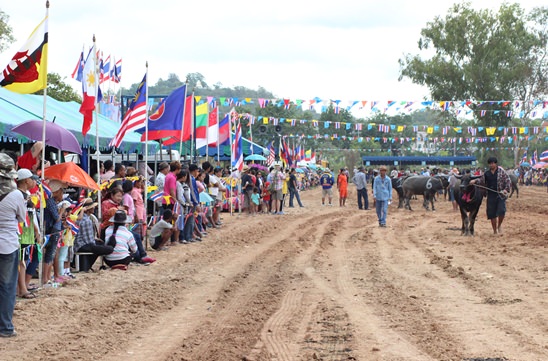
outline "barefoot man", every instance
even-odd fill
[[[487,188],[487,217],[491,222],[494,234],[502,233],[502,228],[501,226],[505,216],[506,210],[506,200],[511,189],[511,181],[505,170],[497,164],[497,159],[491,156],[488,160],[489,170],[484,173],[480,178],[472,180],[469,184],[477,184]]]

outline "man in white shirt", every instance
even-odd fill
[[[15,304],[17,288],[19,257],[18,223],[26,220],[26,203],[22,192],[17,190],[13,181],[18,175],[13,169],[15,165],[14,161],[6,153],[0,153],[0,180],[3,194],[0,203],[0,337],[13,337],[17,335],[12,322],[13,315]]]

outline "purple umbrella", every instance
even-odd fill
[[[73,153],[82,154],[81,148],[79,143],[75,136],[68,130],[52,122],[46,122],[46,131],[45,144],[61,150],[73,152]],[[30,120],[12,128],[13,131],[35,141],[42,141],[43,120]]]

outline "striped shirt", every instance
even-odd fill
[[[116,239],[116,246],[114,247],[114,251],[110,254],[105,256],[107,260],[112,261],[120,260],[125,258],[131,255],[130,253],[136,253],[137,249],[136,243],[132,233],[124,226],[120,225],[115,235]],[[105,234],[105,239],[107,243],[109,239],[113,232],[114,226],[113,224],[106,229]]]

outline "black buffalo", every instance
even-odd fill
[[[403,208],[404,204],[404,195],[402,186],[403,180],[406,178],[402,177],[398,177],[396,178],[392,178],[391,180],[392,184],[392,188],[397,192],[399,201],[398,204],[398,208]]]
[[[422,176],[412,176],[404,180],[402,185],[405,201],[406,208],[412,210],[409,202],[410,198],[414,195],[424,195],[423,207],[427,210],[429,210],[428,203],[429,200],[432,206],[432,211],[435,211],[434,202],[434,198],[435,194],[443,189],[443,185],[441,180],[434,177]]]
[[[457,202],[460,210],[462,222],[462,235],[474,235],[474,226],[483,198],[483,192],[480,188],[470,184],[471,179],[479,178],[479,176],[472,176],[468,173],[461,176],[455,176],[459,179],[453,189],[455,201]]]

